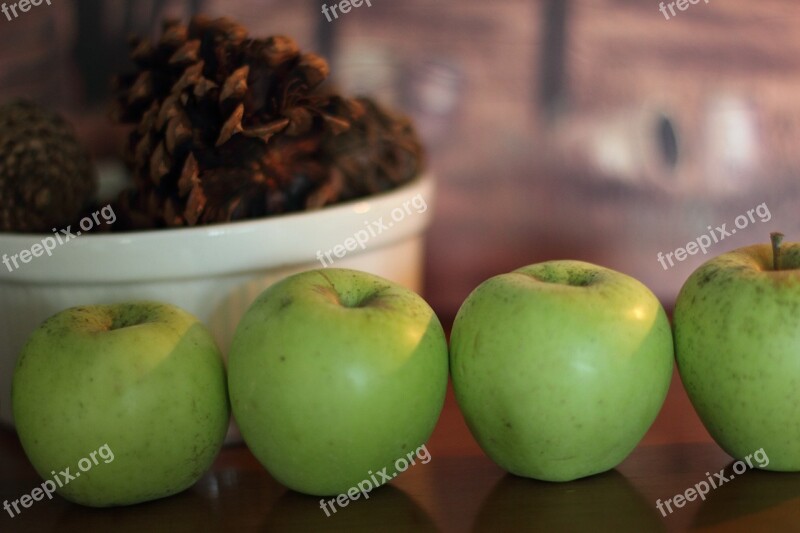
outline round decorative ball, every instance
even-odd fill
[[[91,201],[96,191],[97,182],[88,152],[79,142],[71,125],[59,115],[27,100],[18,100],[0,106],[0,231],[25,233],[40,232],[51,232],[53,227],[60,229],[74,222]]]

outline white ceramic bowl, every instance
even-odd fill
[[[433,196],[432,178],[425,176],[391,192],[318,210],[269,218],[193,228],[115,234],[83,235],[53,249],[52,256],[42,255],[12,271],[0,262],[0,421],[13,425],[10,402],[10,389],[14,363],[29,334],[46,318],[70,306],[152,299],[173,303],[196,315],[209,327],[225,355],[240,317],[263,289],[289,274],[323,266],[317,257],[320,250],[327,266],[331,266],[325,256],[328,251],[334,266],[364,270],[391,279],[417,291],[421,289],[423,234],[430,221]],[[0,234],[0,259],[29,249],[50,235]],[[364,243],[363,247],[356,243],[356,236]]]

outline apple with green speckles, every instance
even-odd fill
[[[679,372],[692,404],[712,437],[731,456],[740,460],[762,448],[769,458],[768,465],[755,465],[774,471],[800,471],[800,243],[782,243],[782,235],[774,232],[772,246],[765,243],[742,248],[723,254],[704,263],[686,281],[677,298],[674,319],[676,354]]]
[[[386,480],[379,471],[391,478],[397,473],[394,462],[416,449],[430,437],[443,406],[448,377],[448,354],[445,334],[433,310],[415,292],[375,275],[347,269],[317,269],[293,275],[269,287],[256,299],[237,327],[229,355],[229,389],[233,413],[247,446],[275,479],[295,491],[320,496],[343,494],[365,479]]]
[[[660,303],[650,290],[634,278],[606,268],[579,261],[559,260],[532,265],[486,280],[469,295],[458,312],[452,332],[450,351],[452,380],[456,398],[472,434],[489,457],[512,474],[548,481],[567,481],[611,470],[629,455],[650,427],[665,400],[673,371],[673,345],[669,322]]]
[[[123,304],[86,306],[67,309],[50,318],[33,332],[17,360],[12,383],[12,407],[16,428],[25,453],[38,473],[47,481],[68,467],[73,478],[59,477],[66,483],[55,490],[71,502],[98,507],[133,504],[173,495],[193,485],[210,466],[223,444],[230,415],[223,359],[208,330],[194,316],[174,306],[157,302],[135,302]],[[113,455],[113,461],[98,461],[86,471],[79,467],[90,454],[105,444]]]

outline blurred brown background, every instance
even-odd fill
[[[123,133],[105,119],[108,77],[129,67],[125,38],[130,32],[156,35],[163,16],[187,18],[197,11],[244,21],[254,35],[286,34],[330,59],[335,82],[349,92],[371,94],[412,116],[428,146],[430,169],[439,179],[435,215],[427,243],[426,296],[448,328],[466,294],[486,278],[530,263],[559,258],[583,259],[621,270],[646,282],[670,309],[683,281],[706,258],[743,245],[768,240],[769,231],[782,230],[789,240],[800,241],[798,144],[800,132],[800,3],[790,0],[700,2],[666,20],[656,0],[374,0],[329,23],[321,12],[321,0],[60,0],[49,7],[43,5],[10,22],[0,16],[0,97],[31,96],[68,114],[105,169],[114,167]],[[414,470],[405,490],[454,530],[467,529],[499,474],[497,467],[474,459],[481,454],[458,409],[451,391],[430,446],[436,458],[429,470]],[[648,498],[643,505],[653,514],[655,501],[692,485],[713,465],[727,460],[716,447],[687,446],[682,443],[710,442],[675,373],[665,406],[642,443],[646,444],[620,469]],[[218,493],[234,507],[169,499],[160,507],[137,508],[134,523],[155,526],[209,509],[253,524],[272,504],[263,500],[264,484],[260,467],[243,449],[223,452],[216,470],[231,485]],[[748,517],[761,526],[770,522],[764,508],[790,517],[775,528],[795,523],[795,477],[752,484],[742,481],[702,515],[717,514],[720,521]],[[535,508],[527,485],[513,497],[491,498],[511,505],[487,514],[492,527],[520,510],[549,509],[596,526],[599,508],[624,516],[601,498],[584,510],[571,499],[542,498],[546,507]],[[724,224],[732,230],[736,217],[763,204],[770,212],[710,248],[708,256],[695,255],[665,271],[656,259]],[[8,437],[0,456],[19,473],[20,487],[9,485],[6,493],[15,497],[38,479],[22,458],[22,450]],[[80,525],[103,516],[55,504],[24,516],[56,520],[60,511]],[[693,521],[693,511],[687,510],[663,523],[676,530]],[[616,482],[598,486],[591,496],[613,494]],[[624,490],[619,502],[637,501]]]
[[[127,68],[125,37],[130,32],[156,34],[163,16],[186,18],[196,11],[242,20],[257,35],[284,33],[331,59],[335,82],[350,92],[369,93],[413,116],[429,148],[431,169],[439,179],[435,221],[429,233],[426,277],[427,297],[448,325],[466,294],[487,277],[541,260],[570,257],[600,263],[641,278],[671,307],[681,283],[706,257],[698,254],[664,271],[655,254],[670,252],[725,222],[731,229],[735,217],[760,204],[768,204],[769,221],[758,219],[710,249],[710,255],[767,238],[769,232],[780,228],[792,240],[800,240],[796,145],[800,136],[800,32],[800,5],[789,0],[701,2],[667,20],[655,1],[609,0],[402,0],[375,0],[329,23],[321,13],[321,2],[278,0],[115,1],[85,0],[44,4],[10,22],[0,16],[0,93],[3,99],[26,94],[69,114],[102,163],[115,157],[120,141],[105,117],[108,76]]]

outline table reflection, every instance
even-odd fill
[[[574,531],[657,532],[666,530],[663,522],[653,507],[633,485],[619,472],[613,470],[602,474],[566,483],[552,483],[523,478],[508,474],[500,480],[483,503],[475,523],[474,532],[521,531]]]

